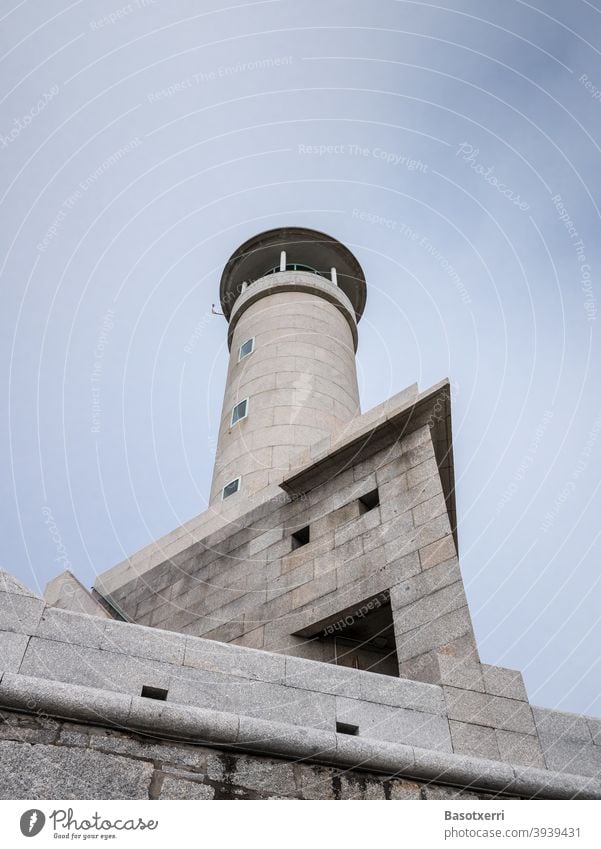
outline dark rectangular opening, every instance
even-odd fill
[[[296,532],[292,534],[292,548],[295,549],[305,545],[309,543],[310,539],[310,530],[309,525],[305,527],[300,529]]]
[[[293,636],[317,639],[325,643],[332,658],[331,662],[341,666],[359,669],[389,676],[399,677],[399,669],[390,599],[388,591],[384,591],[374,596],[368,597],[321,620],[294,632]]]
[[[359,727],[355,725],[350,724],[341,722],[336,722],[336,732],[338,733],[356,736],[358,735]]]
[[[378,506],[380,502],[378,489],[377,488],[358,498],[360,510],[361,514],[367,512]]]
[[[160,688],[143,685],[142,689],[141,696],[147,698],[165,701],[167,698],[168,690]]]

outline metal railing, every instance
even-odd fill
[[[330,272],[320,271],[307,265],[298,263],[287,263],[284,270],[279,265],[272,268],[265,272],[262,276],[266,276],[270,274],[277,273],[284,271],[300,271],[312,273],[330,280]]]
[[[285,263],[285,252],[282,252],[281,260],[279,265],[271,268],[255,279],[261,279],[269,275],[286,271],[299,271],[314,274],[321,277],[329,282],[334,286],[338,285],[336,269],[333,267],[326,271],[321,271],[305,264],[297,263]],[[244,280],[238,287],[238,294],[242,294],[247,288],[253,284],[257,280]]]

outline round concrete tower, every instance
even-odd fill
[[[230,356],[211,493],[212,505],[235,496],[252,496],[270,484],[280,482],[291,461],[306,448],[334,433],[342,434],[360,410],[355,359],[358,323],[366,301],[365,277],[358,262],[344,245],[323,233],[303,228],[283,228],[264,232],[244,243],[227,262],[221,279],[220,296],[223,312],[229,323],[228,337]]]

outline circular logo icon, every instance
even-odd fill
[[[35,836],[41,832],[45,824],[45,815],[40,809],[31,809],[24,812],[20,819],[20,828],[23,835],[29,837]]]

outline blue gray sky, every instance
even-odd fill
[[[422,389],[448,375],[453,385],[454,436],[461,564],[483,661],[522,670],[533,703],[601,715],[600,519],[601,401],[599,389],[601,62],[601,3],[584,0],[443,0],[439,2],[272,0],[223,4],[185,0],[2,2],[0,140],[3,290],[0,341],[3,567],[36,589],[67,566],[84,582],[206,508],[227,358],[225,320],[211,314],[222,265],[238,244],[261,230],[291,223],[326,231],[352,248],[367,274],[369,303],[360,326],[358,361],[362,406],[365,411],[416,380]]]

